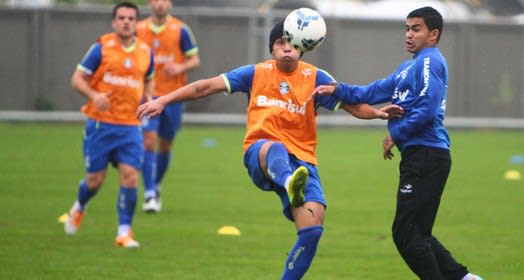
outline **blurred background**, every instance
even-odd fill
[[[304,59],[330,72],[337,80],[357,84],[366,84],[389,74],[404,60],[411,56],[404,49],[404,27],[406,14],[415,8],[431,5],[443,14],[445,21],[443,36],[439,46],[448,60],[450,75],[447,107],[448,117],[469,121],[480,121],[485,124],[503,126],[513,122],[515,127],[524,128],[524,0],[460,0],[450,1],[381,0],[174,0],[173,14],[183,20],[191,27],[199,45],[202,65],[190,74],[191,80],[213,76],[245,64],[258,62],[269,58],[267,46],[269,31],[275,22],[283,18],[292,10],[299,7],[310,7],[318,10],[324,17],[328,26],[326,41],[317,49],[304,55]],[[111,31],[111,9],[116,0],[0,0],[0,31],[4,38],[0,48],[0,81],[3,87],[0,97],[0,119],[8,119],[29,112],[75,112],[74,117],[85,100],[71,89],[69,81],[74,69],[90,45],[102,34]],[[230,97],[214,96],[205,100],[194,101],[186,103],[186,112],[198,114],[226,114],[241,115],[245,112],[246,98],[240,95]],[[140,5],[141,17],[149,16],[147,0],[132,1]]]

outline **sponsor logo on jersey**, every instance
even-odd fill
[[[419,95],[420,96],[425,96],[429,85],[430,69],[430,57],[426,57],[425,59],[424,57],[423,72],[424,87],[421,91]]]
[[[261,67],[267,69],[271,69],[269,70],[273,69],[273,65],[268,63],[263,63]]]
[[[112,39],[108,41],[106,45],[108,46],[106,47],[111,47],[115,45],[116,44],[114,40]]]
[[[140,81],[135,79],[131,76],[124,77],[112,75],[113,74],[105,72],[103,78],[103,82],[109,84],[113,85],[126,87],[133,88],[135,89],[139,87],[140,83]]]
[[[160,40],[156,38],[155,38],[152,43],[152,44],[154,48],[158,48],[160,45]]]
[[[302,74],[305,76],[310,76],[312,74],[312,70],[309,68],[305,68],[307,69],[302,70]]]
[[[174,55],[170,54],[171,55],[155,55],[154,59],[156,64],[168,64],[174,62]]]
[[[126,69],[130,69],[132,66],[132,60],[130,58],[126,58],[124,61],[124,66]]]
[[[398,99],[403,102],[405,100],[409,93],[409,89],[407,89],[404,91],[403,92],[398,90],[398,88],[395,88],[394,94],[392,98],[395,99],[399,98]]]
[[[405,79],[406,78],[411,67],[411,65],[407,67],[403,70],[397,75],[397,78]]]
[[[289,84],[286,82],[280,82],[279,85],[279,92],[282,94],[288,94],[289,92],[289,88],[290,90]]]
[[[262,107],[278,107],[283,109],[287,109],[288,112],[293,113],[297,113],[303,115],[305,115],[305,111],[306,105],[302,105],[295,104],[290,100],[286,101],[277,99],[273,99],[269,98],[268,97],[263,95],[259,95],[257,98],[257,106]]]

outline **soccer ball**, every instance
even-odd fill
[[[308,8],[299,8],[288,14],[284,22],[284,36],[290,44],[291,46],[304,52],[310,51],[319,46],[324,40],[326,33],[326,25],[324,20],[320,14],[315,10]]]

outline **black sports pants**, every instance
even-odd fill
[[[413,146],[403,151],[400,166],[400,179],[398,188],[396,213],[392,228],[393,239],[399,252],[412,271],[422,280],[459,280],[468,273],[467,268],[455,260],[450,253],[432,234],[432,230],[437,214],[441,198],[451,167],[451,158],[449,150],[420,146]]]

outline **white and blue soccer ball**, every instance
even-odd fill
[[[326,25],[323,18],[316,10],[309,8],[300,8],[294,10],[286,16],[284,23],[284,35],[291,46],[304,52],[310,51],[321,45],[325,38],[326,34]]]

